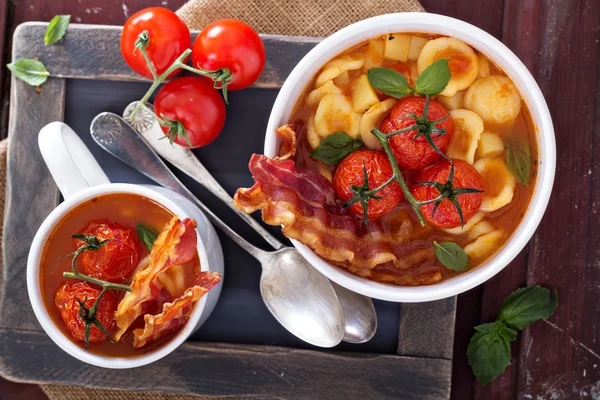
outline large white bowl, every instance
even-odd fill
[[[427,13],[398,13],[378,16],[355,23],[337,32],[323,40],[302,59],[287,78],[276,99],[268,122],[264,152],[269,157],[276,156],[280,145],[280,140],[275,133],[276,128],[287,123],[295,104],[308,82],[325,63],[343,51],[366,39],[392,32],[422,32],[446,35],[461,39],[484,54],[501,68],[516,84],[532,115],[538,146],[538,169],[533,196],[527,211],[520,224],[504,246],[483,264],[456,277],[429,286],[403,287],[380,283],[359,277],[342,268],[332,265],[317,255],[308,247],[292,239],[293,244],[311,264],[330,279],[352,291],[374,298],[398,302],[425,302],[449,297],[466,291],[486,281],[503,269],[516,257],[533,235],[543,215],[549,200],[555,174],[556,154],[554,132],[550,113],[540,89],[528,70],[512,51],[488,33],[468,23],[449,17]]]

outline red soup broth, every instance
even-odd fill
[[[85,344],[72,338],[54,302],[55,292],[67,280],[62,273],[71,271],[71,257],[64,257],[77,249],[72,238],[72,234],[81,233],[91,221],[105,220],[134,229],[140,223],[158,232],[162,231],[164,227],[175,215],[159,203],[145,197],[133,194],[116,193],[95,197],[79,205],[71,210],[59,221],[50,234],[41,256],[40,284],[43,301],[48,312],[56,326],[74,343],[83,348]],[[135,329],[143,327],[144,323],[142,314],[118,343],[113,343],[108,339],[101,343],[90,343],[87,351],[102,355],[125,357],[137,355],[153,350],[169,341],[174,332],[140,349],[132,348],[133,336],[131,332]],[[180,269],[185,272],[185,287],[193,286],[195,275],[200,269],[200,262],[197,253],[195,258]],[[141,243],[140,261],[149,254],[148,249]],[[121,300],[125,294],[121,291],[111,291]],[[135,269],[125,279],[125,284],[129,284]],[[76,264],[78,271],[84,273],[78,260]]]

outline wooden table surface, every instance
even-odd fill
[[[593,158],[600,150],[600,108],[600,76],[600,0],[420,0],[428,11],[456,17],[480,27],[501,40],[519,56],[539,83],[551,111],[556,132],[558,165],[553,194],[547,211],[535,235],[523,252],[504,270],[485,284],[459,296],[455,338],[452,398],[457,400],[480,399],[549,399],[600,398],[600,304],[596,297],[600,292],[600,163]],[[513,360],[503,375],[485,387],[475,382],[466,360],[466,347],[476,324],[493,320],[501,302],[511,291],[527,284],[539,284],[558,290],[559,300],[558,309],[549,321],[539,322],[524,330],[512,347]],[[12,33],[17,25],[26,21],[47,21],[57,14],[72,14],[72,22],[122,25],[133,12],[150,5],[161,5],[176,10],[186,0],[0,0],[0,45],[4,50],[0,55],[0,65],[9,62]],[[0,399],[45,399],[44,395],[37,386],[12,383],[0,379]],[[9,101],[9,81],[6,69],[0,68],[1,137],[5,136]]]

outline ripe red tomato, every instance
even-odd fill
[[[121,38],[121,52],[126,62],[133,70],[149,79],[153,78],[141,51],[135,47],[136,40],[143,31],[149,31],[149,43],[145,49],[158,76],[166,71],[183,52],[191,47],[191,38],[189,28],[173,11],[159,7],[152,7],[141,10],[130,17],[125,23]],[[169,77],[174,76],[179,70],[172,72]]]
[[[393,174],[392,166],[384,152],[373,150],[360,150],[350,154],[339,163],[333,177],[333,187],[338,198],[344,202],[349,201],[354,195],[350,188],[353,186],[362,186],[364,183],[364,167],[367,172],[369,189],[373,189],[380,186],[391,178]],[[373,199],[368,200],[367,215],[368,219],[377,219],[387,214],[396,208],[403,198],[402,190],[397,182],[393,182],[387,186],[375,195],[383,198],[379,200]],[[349,206],[349,210],[356,215],[362,218],[364,214],[362,206],[359,202]]]
[[[142,250],[142,246],[135,230],[106,220],[100,220],[96,221],[92,221],[81,234],[94,236],[101,241],[108,239],[113,239],[97,250],[83,252],[78,258],[85,274],[89,276],[104,280],[113,282],[122,280],[128,276],[138,264]],[[83,241],[78,239],[74,239],[74,243],[78,248],[87,244]]]
[[[415,139],[418,130],[413,130],[393,136],[389,142],[395,158],[400,168],[411,170],[418,170],[441,158],[440,154],[435,151],[422,135]],[[381,133],[390,133],[410,126],[415,123],[415,118],[405,116],[414,112],[419,118],[423,115],[426,98],[413,96],[399,100],[380,124]],[[431,136],[434,142],[441,151],[445,153],[454,130],[452,118],[449,117],[434,126],[439,129],[445,129],[446,133],[442,135],[434,132]],[[426,118],[431,121],[439,119],[448,115],[448,111],[442,104],[435,100],[431,100]]]
[[[233,75],[233,81],[227,86],[227,90],[237,90],[245,88],[251,85],[258,79],[264,68],[266,56],[264,45],[258,34],[247,23],[234,19],[222,19],[214,22],[204,27],[194,42],[192,50],[192,60],[193,66],[209,70],[216,70],[227,67]]]
[[[436,204],[432,203],[421,206],[423,216],[428,224],[442,228],[452,228],[461,226],[460,216],[454,204],[447,198],[441,201],[434,214],[432,213]],[[452,183],[453,188],[471,188],[483,191],[484,189],[482,178],[475,168],[465,161],[459,160],[454,160],[454,177]],[[442,159],[422,170],[413,178],[413,182],[437,182],[445,185],[448,180],[451,166],[450,161]],[[463,219],[465,223],[479,210],[482,200],[482,193],[468,193],[455,195],[463,214]],[[428,186],[414,183],[411,187],[411,193],[416,200],[420,202],[434,199],[441,194],[434,186]]]
[[[204,146],[212,142],[219,134],[224,126],[226,113],[224,101],[219,93],[208,80],[197,77],[181,77],[173,80],[164,85],[156,96],[154,104],[156,114],[161,118],[166,117],[172,120],[179,121],[184,127],[190,143],[182,136],[175,137],[173,141],[183,146],[195,148]],[[169,128],[162,126],[163,131],[169,136]]]
[[[55,305],[60,313],[68,331],[75,340],[85,342],[85,324],[79,315],[80,306],[76,299],[82,301],[89,310],[102,290],[91,287],[87,282],[76,280],[68,280],[59,287],[55,294]],[[95,317],[109,333],[113,328],[114,322],[114,313],[117,308],[118,300],[113,291],[107,291],[101,299]],[[107,335],[94,325],[91,326],[89,337],[89,342],[94,343],[102,342],[106,340]]]

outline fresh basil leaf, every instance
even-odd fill
[[[480,325],[475,328],[476,332],[469,342],[467,349],[467,354],[468,362],[472,369],[474,374],[482,385],[485,385],[501,374],[509,364],[511,357],[510,342],[516,339],[517,332],[501,323],[497,321],[496,322]]]
[[[439,243],[435,241],[433,243],[435,247],[437,259],[446,267],[451,270],[458,272],[464,271],[468,266],[469,258],[462,248],[453,242],[443,242]]]
[[[147,248],[151,251],[154,243],[158,235],[158,233],[152,229],[145,226],[141,224],[137,224],[136,229],[137,235]]]
[[[556,309],[558,300],[556,291],[552,292],[546,288],[538,286],[529,286],[531,287],[520,288],[515,291],[504,300],[501,306],[498,319],[511,328],[520,330],[534,322],[540,319],[545,319],[551,316]]]
[[[508,168],[515,178],[526,186],[528,186],[529,182],[531,167],[531,154],[529,144],[525,139],[519,139],[512,137],[507,140],[505,144],[506,148],[506,159]]]
[[[359,149],[363,144],[360,139],[354,139],[344,132],[337,132],[328,136],[323,140],[321,142],[317,148],[313,150],[310,154],[311,157],[330,165],[338,163],[351,153]]]
[[[416,82],[416,93],[423,95],[435,96],[442,92],[446,87],[451,78],[451,74],[448,65],[448,59],[441,59],[434,62],[426,68],[419,76]]]
[[[69,24],[71,16],[69,15],[55,15],[50,22],[46,30],[44,38],[45,45],[50,45],[55,43],[62,39],[66,32]]]
[[[387,68],[373,68],[368,70],[367,75],[370,84],[374,88],[383,92],[388,95],[399,99],[411,94],[411,90],[405,77],[400,73],[394,70]]]
[[[40,86],[45,82],[50,74],[45,67],[40,61],[32,59],[20,59],[8,64],[7,67],[13,74],[17,78],[32,86]]]

